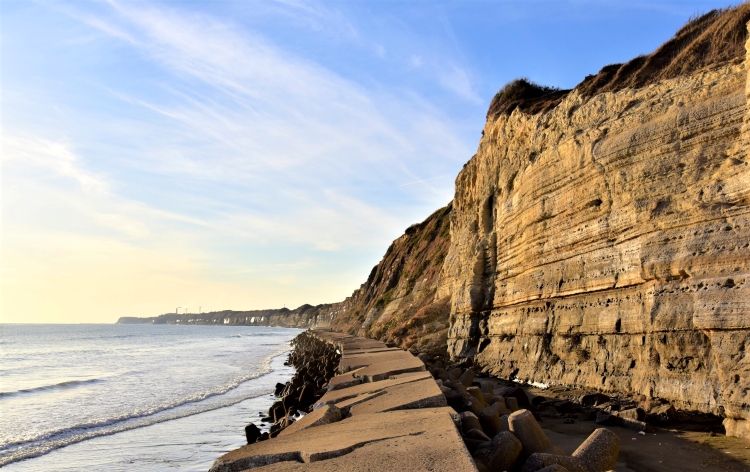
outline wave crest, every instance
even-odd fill
[[[70,388],[102,382],[104,380],[95,378],[94,379],[80,380],[71,380],[49,385],[8,392],[0,392],[0,398],[11,396],[54,390],[66,388]]]

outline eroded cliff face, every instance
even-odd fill
[[[725,423],[730,434],[750,434],[750,376],[750,255],[750,169],[747,152],[750,136],[750,119],[746,104],[750,88],[745,64],[740,59],[648,85],[588,96],[574,89],[552,109],[534,116],[518,111],[489,117],[477,153],[458,175],[451,219],[451,242],[436,297],[452,296],[448,351],[455,357],[471,356],[491,373],[503,377],[577,386],[668,399],[680,408],[712,412],[733,419]]]
[[[450,244],[450,216],[453,207],[449,205],[435,212],[423,222],[409,227],[404,235],[394,241],[379,264],[373,268],[367,281],[346,300],[335,305],[331,326],[335,330],[392,343],[406,349],[414,349],[433,354],[445,354],[451,296],[449,292],[436,296],[440,272]]]

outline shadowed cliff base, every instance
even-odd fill
[[[650,54],[639,56],[624,64],[613,64],[603,67],[597,74],[588,76],[574,88],[584,97],[590,97],[607,92],[614,92],[627,88],[641,88],[660,81],[689,75],[702,69],[719,66],[735,61],[740,62],[744,60],[745,52],[744,44],[747,38],[747,23],[750,19],[750,4],[745,3],[735,7],[714,10],[690,20],[670,39]],[[517,108],[527,114],[543,113],[555,107],[571,91],[538,85],[525,79],[519,79],[506,85],[493,97],[486,119],[491,120],[503,114],[507,115]]]

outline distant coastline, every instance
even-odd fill
[[[293,310],[287,308],[275,309],[242,311],[226,310],[202,313],[186,313],[182,314],[172,313],[164,314],[153,317],[120,317],[115,324],[196,325],[262,326],[270,326],[304,328],[329,327],[332,316],[330,310],[331,304],[323,304],[315,306],[305,304]]]

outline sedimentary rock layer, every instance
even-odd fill
[[[449,352],[456,357],[475,356],[475,361],[495,375],[665,398],[682,408],[711,412],[731,418],[726,429],[742,431],[750,417],[750,313],[750,168],[747,151],[750,138],[750,117],[747,109],[748,79],[745,61],[731,61],[682,76],[644,86],[586,96],[574,89],[553,109],[533,116],[519,111],[489,117],[477,153],[458,175],[451,219],[451,245],[443,267],[437,297],[452,295]]]

